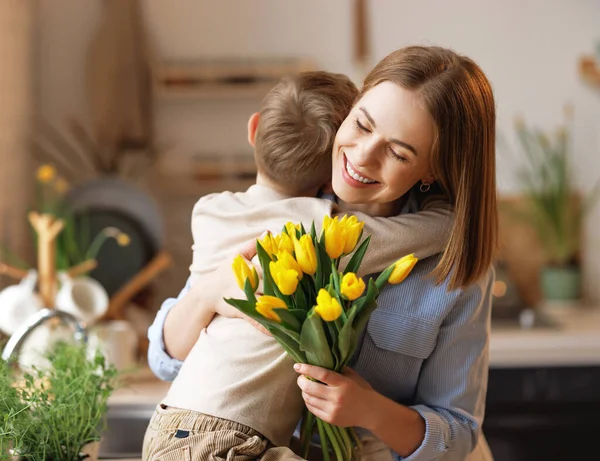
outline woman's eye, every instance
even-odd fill
[[[361,131],[366,133],[370,133],[371,132],[367,127],[360,123],[360,122],[357,117],[355,120],[355,124],[357,128]]]
[[[399,162],[405,162],[406,160],[406,158],[400,155],[393,150],[395,149],[389,148],[388,150],[393,159]]]

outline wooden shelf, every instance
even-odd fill
[[[583,80],[589,84],[594,86],[600,89],[600,66],[598,62],[594,57],[590,56],[582,56],[579,61],[579,72]]]
[[[192,85],[164,85],[156,84],[155,89],[155,93],[156,97],[162,99],[185,100],[191,99],[198,100],[223,100],[246,99],[262,99],[270,89],[275,85],[273,81],[268,83],[255,83],[233,84],[216,83]]]
[[[208,58],[191,61],[166,61],[157,63],[153,67],[153,80],[155,96],[162,99],[199,99],[222,100],[245,99],[260,99],[285,75],[315,69],[313,62],[304,59],[272,57],[274,58]]]

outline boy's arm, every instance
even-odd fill
[[[391,217],[374,217],[358,212],[353,212],[359,220],[365,223],[363,236],[371,235],[371,240],[360,269],[360,275],[370,274],[380,272],[403,256],[414,253],[420,260],[444,251],[448,242],[454,219],[453,211],[448,203],[443,201],[436,201],[430,203],[424,210],[414,213],[406,213]]]

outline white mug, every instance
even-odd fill
[[[88,331],[88,341],[89,355],[92,356],[98,350],[120,371],[124,371],[135,366],[137,361],[138,337],[135,331],[129,322],[125,320],[117,320],[113,321],[101,322]]]
[[[108,309],[109,303],[109,298],[107,293],[103,286],[94,279],[87,277],[78,277],[74,279],[70,278],[66,273],[59,273],[59,279],[61,283],[61,287],[56,297],[56,308],[69,313],[75,316],[79,320],[86,324],[90,324],[102,317]]]
[[[35,292],[35,288],[37,280],[37,271],[31,270],[18,284],[7,287],[0,292],[0,330],[10,336],[22,325],[23,325],[28,317],[34,314],[43,308],[43,303],[40,297]]]

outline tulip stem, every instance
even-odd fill
[[[339,442],[337,437],[332,426],[328,423],[322,422],[325,431],[333,447],[337,460],[338,461],[344,461],[344,457],[342,452],[339,446]],[[320,421],[322,420],[318,420],[318,422]]]
[[[323,457],[323,461],[330,461],[329,444],[327,441],[328,438],[326,434],[323,426],[323,422],[317,417],[317,426],[319,434],[321,445]],[[308,454],[307,452],[305,458],[308,459]]]
[[[346,449],[346,452],[348,456],[348,460],[352,458],[352,442],[345,428],[339,427],[338,426],[338,431]]]

